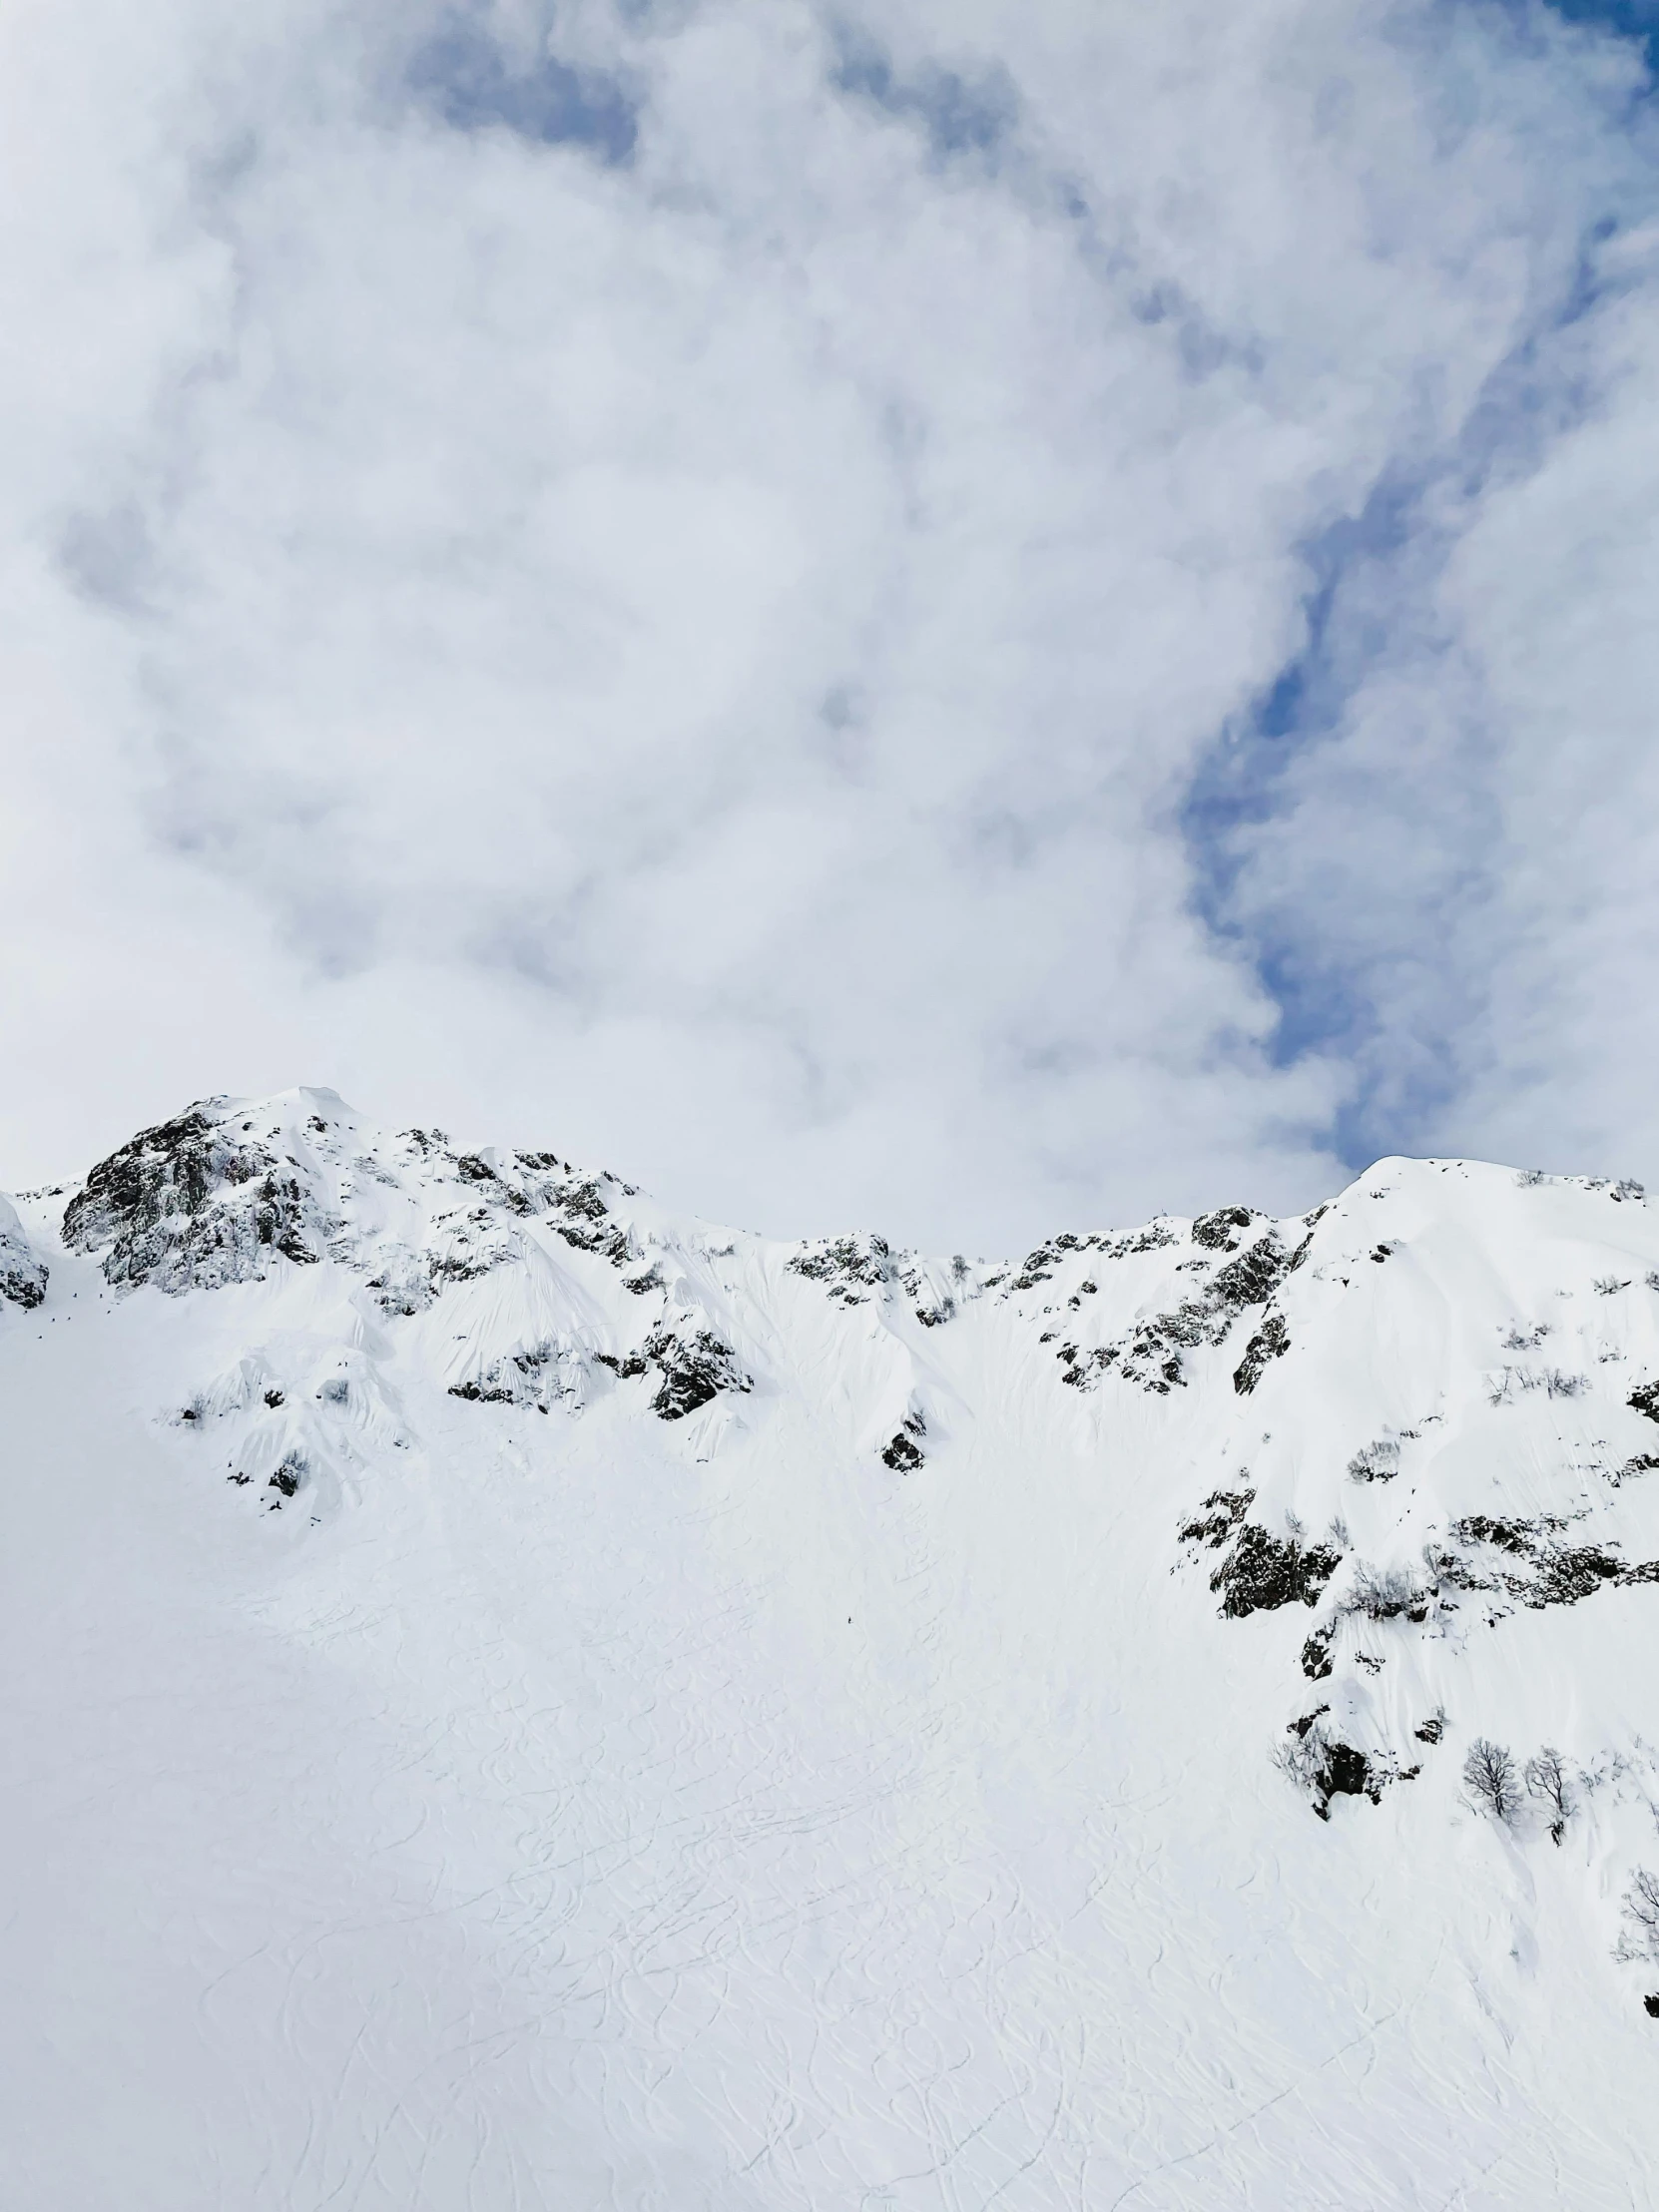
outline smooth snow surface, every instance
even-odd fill
[[[1659,1869],[1659,1426],[1638,1401],[1659,1366],[1659,1221],[1633,1186],[1532,1178],[1476,1163],[1385,1161],[1316,1216],[1273,1224],[1242,1209],[1122,1235],[1061,1237],[1015,1265],[916,1261],[867,1236],[795,1248],[667,1218],[624,1185],[545,1155],[464,1154],[435,1132],[385,1137],[323,1091],[213,1102],[1,1221],[0,1402],[8,1484],[0,2203],[34,2212],[962,2212],[1196,2208],[1648,2206],[1659,2166],[1659,1964],[1621,1904],[1639,1866]],[[1565,1827],[1524,1783],[1508,1824],[1469,1803],[1461,1768],[1475,1738],[1567,1762]]]

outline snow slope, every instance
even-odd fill
[[[1659,1849],[1659,1222],[1634,1186],[1391,1159],[1307,1219],[1273,1223],[1242,1208],[1120,1235],[1062,1236],[1011,1266],[915,1259],[866,1236],[794,1247],[668,1217],[627,1185],[544,1154],[462,1153],[438,1132],[379,1133],[325,1091],[201,1105],[96,1167],[82,1186],[0,1205],[0,1399],[7,1493],[0,2203],[40,2212],[207,2208],[606,2212],[1038,2212],[1038,2208],[1648,2206],[1659,2162],[1659,1963],[1622,1901]],[[1474,1740],[1562,1754],[1566,1810],[1526,1787],[1500,1822],[1462,1784]]]

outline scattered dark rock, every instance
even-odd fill
[[[857,1284],[873,1290],[892,1280],[896,1272],[888,1244],[877,1235],[818,1241],[804,1248],[787,1263],[788,1271],[824,1284]]]
[[[1270,1361],[1283,1356],[1290,1348],[1288,1326],[1282,1314],[1275,1312],[1266,1317],[1262,1326],[1251,1339],[1233,1379],[1236,1392],[1242,1395],[1253,1392]]]
[[[1649,2016],[1659,2018],[1659,1993],[1649,1993],[1644,1996],[1644,2008]]]
[[[1297,1601],[1313,1607],[1340,1563],[1340,1553],[1323,1545],[1304,1546],[1296,1536],[1278,1541],[1258,1524],[1246,1522],[1240,1529],[1231,1551],[1211,1577],[1210,1588],[1224,1593],[1222,1612],[1225,1618],[1244,1618],[1259,1610],[1272,1610]]]
[[[1640,1385],[1630,1393],[1627,1402],[1630,1406],[1651,1420],[1659,1421],[1659,1381]]]
[[[743,1372],[731,1347],[706,1329],[685,1338],[661,1329],[648,1340],[645,1350],[663,1378],[651,1407],[663,1420],[678,1420],[712,1400],[722,1390],[748,1391],[753,1385]]]
[[[581,1217],[594,1222],[604,1219],[608,1213],[608,1208],[597,1181],[590,1179],[563,1192],[557,1202],[564,1213]]]
[[[1276,1234],[1270,1232],[1220,1271],[1212,1283],[1212,1295],[1227,1305],[1241,1309],[1265,1303],[1298,1261],[1286,1253]]]
[[[1444,1724],[1440,1717],[1431,1717],[1416,1728],[1413,1733],[1418,1740],[1430,1745],[1438,1744],[1442,1739]]]
[[[1062,1345],[1058,1357],[1066,1364],[1060,1380],[1073,1387],[1083,1388],[1096,1382],[1117,1362],[1117,1348],[1099,1348],[1083,1354],[1075,1345]]]
[[[926,1419],[919,1407],[912,1406],[906,1413],[898,1430],[883,1449],[880,1455],[884,1463],[895,1470],[906,1473],[914,1471],[923,1464],[924,1456],[919,1446],[927,1431]]]
[[[1224,1267],[1200,1296],[1185,1301],[1176,1309],[1141,1322],[1127,1341],[1090,1354],[1094,1374],[1072,1347],[1061,1349],[1067,1364],[1064,1381],[1080,1386],[1116,1364],[1124,1378],[1159,1395],[1185,1384],[1183,1352],[1224,1342],[1240,1312],[1268,1300],[1285,1277],[1304,1262],[1312,1234],[1290,1255],[1272,1231]],[[1290,1348],[1284,1317],[1272,1313],[1251,1342],[1233,1381],[1241,1395],[1253,1390],[1267,1362]]]
[[[1374,1773],[1371,1762],[1364,1753],[1340,1740],[1328,1740],[1321,1745],[1322,1755],[1310,1778],[1315,1794],[1314,1809],[1320,1818],[1329,1820],[1331,1799],[1340,1795],[1367,1796],[1375,1804],[1381,1802],[1381,1781]]]
[[[593,1356],[597,1364],[605,1367],[622,1379],[637,1378],[647,1374],[649,1363],[641,1352],[630,1352],[622,1357],[598,1352]]]
[[[1530,1554],[1536,1543],[1539,1527],[1557,1528],[1564,1524],[1557,1520],[1535,1523],[1478,1514],[1464,1517],[1453,1524],[1453,1532],[1460,1540],[1485,1542],[1518,1555]]]
[[[1140,1230],[1128,1233],[1114,1240],[1099,1245],[1102,1257],[1115,1260],[1169,1247],[1178,1242],[1176,1234],[1163,1221],[1156,1221]]]
[[[1323,1705],[1289,1723],[1286,1732],[1294,1740],[1276,1750],[1274,1765],[1306,1795],[1319,1818],[1329,1820],[1332,1800],[1340,1796],[1365,1796],[1377,1805],[1386,1784],[1392,1781],[1413,1779],[1421,1772],[1420,1765],[1402,1769],[1390,1753],[1368,1754],[1331,1732],[1325,1718],[1331,1708]]]
[[[1452,1541],[1435,1549],[1431,1563],[1442,1582],[1472,1591],[1499,1591],[1531,1608],[1576,1603],[1608,1584],[1630,1585],[1659,1581],[1659,1560],[1627,1565],[1609,1551],[1595,1545],[1572,1546],[1559,1540],[1567,1522],[1558,1515],[1541,1514],[1532,1520],[1476,1514],[1453,1521],[1449,1534]],[[1480,1545],[1504,1555],[1515,1565],[1489,1565],[1481,1572],[1458,1545]]]
[[[1237,1491],[1216,1490],[1204,1499],[1199,1515],[1183,1525],[1179,1532],[1181,1541],[1202,1543],[1212,1548],[1219,1548],[1230,1541],[1257,1495],[1253,1489],[1245,1488]]]
[[[924,1456],[911,1435],[902,1427],[881,1451],[881,1459],[890,1468],[903,1473],[916,1472],[924,1463]]]
[[[450,1285],[477,1280],[511,1261],[514,1256],[512,1246],[506,1240],[490,1235],[490,1216],[482,1214],[466,1223],[440,1217],[439,1229],[446,1242],[425,1255],[426,1287],[434,1291]],[[411,1294],[415,1286],[406,1282],[398,1286],[398,1295]]]
[[[1186,1301],[1177,1310],[1156,1317],[1138,1326],[1125,1347],[1112,1349],[1124,1376],[1155,1394],[1167,1394],[1174,1387],[1185,1386],[1182,1352],[1216,1341],[1226,1332],[1230,1318],[1221,1321],[1218,1332],[1217,1317],[1208,1302]]]
[[[276,1489],[282,1497],[290,1497],[294,1495],[307,1468],[307,1461],[299,1451],[290,1451],[269,1477],[268,1486]]]
[[[550,1220],[549,1225],[559,1237],[575,1249],[598,1255],[619,1267],[633,1261],[637,1256],[625,1232],[615,1225],[598,1228],[587,1227],[580,1217],[576,1220]]]
[[[1051,1279],[1053,1268],[1059,1257],[1059,1252],[1043,1245],[1027,1256],[1009,1287],[1013,1291],[1025,1291]]]
[[[1241,1206],[1222,1208],[1194,1220],[1191,1233],[1194,1242],[1205,1249],[1236,1251],[1241,1241],[1235,1232],[1249,1228],[1255,1218],[1251,1209]]]
[[[1336,1623],[1331,1623],[1309,1637],[1304,1644],[1301,1657],[1302,1670],[1307,1678],[1314,1680],[1326,1679],[1334,1673],[1331,1650],[1336,1631]]]
[[[475,1378],[449,1387],[449,1394],[471,1402],[507,1404],[532,1407],[545,1415],[551,1400],[580,1400],[583,1364],[569,1348],[551,1339],[504,1356]],[[610,1355],[594,1354],[595,1363],[616,1369],[618,1362]],[[645,1362],[634,1355],[635,1365],[627,1372],[644,1373]]]
[[[1633,1579],[1620,1561],[1594,1546],[1550,1550],[1539,1556],[1537,1575],[1524,1601],[1534,1607],[1575,1603],[1594,1592],[1606,1582]]]

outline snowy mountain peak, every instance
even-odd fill
[[[448,1896],[560,1898],[557,1946],[526,1949],[500,1997],[481,1993],[490,1916],[455,1903],[477,2019],[532,2003],[581,2019],[588,1971],[616,2002],[606,2065],[671,2102],[700,2178],[676,2203],[935,2205],[901,2176],[955,2169],[960,2204],[1097,2202],[1022,2081],[1062,2081],[1080,2145],[1111,2143],[1113,2186],[1152,2202],[1600,2202],[1601,2150],[1584,2148],[1567,2195],[1487,2192],[1409,2042],[1385,2045],[1386,2004],[1415,2006],[1465,2113],[1573,2097],[1613,2145],[1659,1981],[1659,1936],[1639,1916],[1659,1793],[1653,1659],[1659,1632],[1659,1223],[1635,1184],[1388,1159],[1309,1215],[1276,1221],[1240,1203],[1127,1231],[1063,1231],[1006,1265],[903,1253],[869,1232],[788,1244],[672,1217],[622,1181],[545,1151],[463,1150],[438,1130],[381,1133],[327,1090],[202,1102],[118,1149],[76,1189],[0,1207],[0,1392],[32,1511],[72,1577],[88,1528],[121,1527],[188,1619],[197,1587],[343,1671],[308,1725],[343,1748],[369,1712],[404,1712],[410,1740],[368,1756],[361,1819],[378,1836],[441,1711],[465,1781],[432,1780],[471,1871],[377,1844]],[[705,2127],[711,2084],[799,2034],[821,2052],[790,2090],[819,2148],[797,2174],[762,2113]],[[1427,2132],[1425,2195],[1400,2194],[1368,2127],[1318,2084],[1359,2033],[1393,2109]],[[1219,2147],[1291,2079],[1370,2182],[1305,2181],[1310,2138]],[[1222,2133],[1177,2088],[1187,2037],[1248,2086],[1218,2092]],[[430,2014],[390,2003],[386,2078],[423,2079]],[[286,2202],[315,2201],[352,2154],[319,2163],[294,2134]],[[311,1828],[281,1801],[265,1834],[315,1882]],[[948,2129],[877,2086],[951,2079]],[[1260,1894],[1246,1940],[1212,1893],[1221,1868]],[[1120,2121],[1126,2065],[1159,2118],[1146,2142]],[[509,2065],[499,2090],[533,2134],[543,2101]],[[277,2020],[251,1982],[239,2030],[257,2047]],[[295,1737],[283,1786],[303,1805],[317,1752]],[[1568,2016],[1585,2058],[1563,2067],[1552,2027]],[[1365,1988],[1342,1996],[1367,1914]],[[1176,2018],[1225,1984],[1219,2017]]]

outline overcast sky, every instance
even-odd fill
[[[344,0],[11,0],[0,19],[0,696],[5,752],[0,1184],[65,1174],[199,1094],[330,1083],[372,1115],[606,1162],[689,1210],[791,1234],[853,1224],[974,1251],[1230,1199],[1303,1207],[1384,1151],[1453,1152],[1659,1180],[1659,120],[1633,7],[1215,0],[585,0],[387,7]]]

